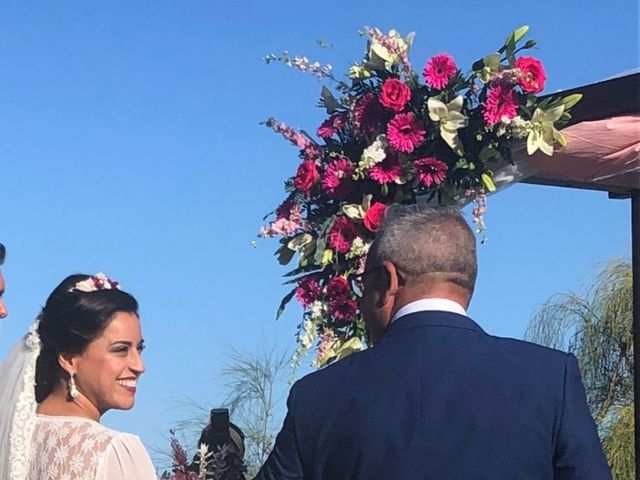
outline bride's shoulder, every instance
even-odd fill
[[[87,472],[96,472],[96,479],[155,479],[153,466],[147,452],[139,438],[135,435],[111,429],[88,418],[38,415],[34,435],[35,450],[34,454],[35,467],[42,466],[49,468],[47,464],[64,457],[75,470]]]

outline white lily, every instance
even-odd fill
[[[430,119],[435,122],[439,122],[441,136],[454,151],[460,155],[464,154],[462,143],[459,138],[457,130],[468,126],[468,119],[461,111],[463,104],[463,97],[459,95],[450,102],[446,104],[434,98],[429,98],[427,103],[429,112]]]
[[[565,105],[561,104],[559,106],[546,111],[539,108],[536,109],[531,119],[531,128],[527,140],[527,151],[530,156],[539,149],[547,155],[552,156],[554,151],[554,145],[557,141],[563,147],[566,143],[565,137],[555,127],[555,122],[559,120],[565,109]]]
[[[380,163],[386,158],[386,154],[385,150],[388,144],[385,135],[383,134],[377,136],[376,140],[364,150],[359,161],[355,172],[353,178],[357,180],[365,176],[365,172],[376,164]]]
[[[404,56],[406,56],[413,41],[415,33],[411,33],[404,39],[400,33],[394,30],[390,30],[386,36],[376,29],[372,29],[370,34],[371,40],[369,52],[368,56],[369,62],[376,66],[380,66],[378,60],[382,60],[384,67],[388,68],[401,62]],[[387,48],[380,40],[384,40],[391,48]]]
[[[350,67],[348,72],[348,76],[352,79],[356,79],[360,80],[370,78],[372,75],[371,71],[367,69],[367,67],[363,64],[355,64]]]

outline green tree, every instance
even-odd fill
[[[285,393],[288,386],[287,375],[291,355],[287,352],[279,352],[275,349],[268,350],[262,346],[258,351],[252,352],[231,351],[228,364],[221,372],[221,376],[227,380],[227,397],[224,404],[229,408],[233,422],[240,427],[245,435],[247,478],[253,478],[267,458],[272,449],[277,432],[281,424]]]
[[[528,340],[573,353],[578,359],[590,409],[598,428],[601,439],[615,478],[620,480],[635,479],[633,393],[632,276],[630,260],[618,259],[606,264],[587,288],[583,295],[572,293],[562,293],[554,295],[542,306],[532,319],[524,336]]]

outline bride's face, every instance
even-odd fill
[[[75,358],[77,388],[98,410],[101,414],[110,409],[129,409],[133,407],[138,379],[144,371],[144,366],[141,355],[144,345],[141,329],[140,321],[137,315],[131,313],[119,312],[113,318],[102,334],[88,345],[84,353]]]

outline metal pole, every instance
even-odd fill
[[[635,425],[634,429],[635,435],[635,455],[636,479],[640,479],[640,192],[635,191],[631,197],[632,263],[633,299],[633,324],[632,328],[633,338],[634,368],[634,411]]]

